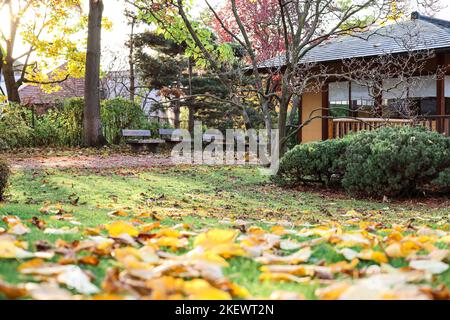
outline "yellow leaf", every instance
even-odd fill
[[[30,252],[26,251],[21,248],[17,247],[13,241],[2,240],[1,242],[0,240],[0,258],[10,259],[19,258],[29,258],[35,256]]]
[[[185,282],[184,290],[186,294],[188,294],[189,298],[193,300],[230,300],[231,298],[230,294],[213,287],[206,281],[202,279],[196,279],[194,280]]]
[[[294,275],[287,273],[275,273],[265,272],[267,273],[263,273],[259,276],[260,281],[277,281],[290,282],[303,283],[311,281],[310,277],[298,277]]]
[[[161,228],[160,227],[160,222],[159,221],[152,223],[143,225],[142,227],[142,231],[143,233],[147,233],[155,229]]]
[[[159,237],[161,238],[152,239],[152,243],[154,243],[159,246],[169,247],[174,248],[182,248],[187,246],[189,241],[185,238],[181,238],[181,239],[174,237]]]
[[[108,231],[110,236],[113,237],[118,237],[123,234],[127,234],[133,237],[137,236],[139,234],[138,230],[128,223],[123,221],[118,221],[106,226],[106,228]]]
[[[40,259],[34,259],[30,260],[21,264],[17,269],[19,271],[24,270],[22,269],[34,268],[40,266],[44,264],[44,260]]]
[[[246,254],[242,247],[234,242],[237,236],[237,231],[233,230],[216,229],[212,229],[204,233],[200,234],[195,238],[194,243],[194,247],[202,247],[205,251],[209,251],[216,254],[226,258],[234,256],[242,256]]]
[[[360,252],[357,256],[359,258],[365,260],[371,260],[376,262],[380,264],[389,262],[388,261],[388,259],[386,256],[383,252],[375,251],[368,249]]]
[[[385,251],[388,256],[392,258],[405,258],[413,254],[419,250],[420,248],[421,247],[414,242],[412,241],[406,241],[404,242],[399,242],[393,243],[386,247]]]
[[[232,296],[242,298],[246,298],[250,297],[250,295],[249,291],[245,288],[234,283],[229,282],[231,283],[228,284],[228,288],[231,293]]]
[[[307,262],[312,254],[312,251],[310,247],[305,247],[290,255],[284,256],[280,256],[267,253],[255,259],[258,263],[265,264],[279,264],[277,263],[286,264],[297,264],[303,262]]]
[[[106,214],[109,216],[112,217],[116,216],[125,217],[129,216],[127,215],[129,214],[121,210],[114,210],[116,211],[112,211]]]
[[[283,226],[275,226],[271,227],[271,232],[277,235],[282,235],[286,234],[286,232]]]
[[[328,287],[317,289],[315,293],[318,298],[324,300],[335,300],[339,298],[350,286],[350,284],[346,282],[339,282],[341,283],[336,283]]]
[[[259,269],[264,273],[287,273],[299,276],[314,275],[313,265],[270,265],[266,266],[263,266]]]
[[[84,231],[85,236],[86,235],[93,236],[99,235],[101,232],[100,228],[86,228]]]
[[[93,300],[124,300],[124,298],[120,296],[116,295],[108,294],[97,294],[92,297]]]
[[[167,237],[178,238],[182,236],[182,235],[179,231],[171,229],[172,228],[163,228],[159,230],[156,235],[158,237]]]
[[[263,229],[257,226],[252,226],[248,228],[247,233],[257,235],[261,235],[265,233],[266,233]]]

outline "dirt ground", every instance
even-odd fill
[[[165,152],[156,154],[150,153],[136,154],[131,152],[127,149],[116,149],[105,148],[101,149],[61,149],[57,150],[51,149],[25,149],[12,152],[1,153],[0,157],[6,159],[13,170],[34,169],[48,169],[53,168],[64,169],[68,168],[93,169],[124,168],[122,167],[133,168],[149,168],[164,165],[173,165],[169,153]]]

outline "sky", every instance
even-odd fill
[[[103,65],[108,65],[112,61],[111,57],[119,55],[126,59],[127,51],[125,44],[128,38],[129,32],[129,27],[128,27],[124,16],[125,2],[124,0],[104,0],[104,4],[105,8],[104,12],[104,16],[108,18],[113,24],[112,30],[108,31],[104,30],[102,35],[103,55]],[[196,15],[207,8],[205,0],[192,0],[194,9],[192,14]],[[436,17],[443,19],[450,20],[450,1],[446,0],[442,0],[443,3],[448,3],[449,5],[444,9],[437,13]],[[217,6],[227,0],[208,0],[213,6]],[[83,4],[85,13],[88,13],[89,0],[83,0]],[[17,51],[24,51],[23,48],[17,48]],[[0,22],[2,19],[1,12],[0,14]]]

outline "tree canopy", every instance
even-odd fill
[[[68,74],[75,76],[84,74],[84,61],[83,38],[77,36],[86,25],[86,20],[81,13],[81,0],[50,0],[46,1],[36,0],[22,0],[10,1],[2,0],[0,4],[0,13],[5,20],[0,31],[0,54],[2,58],[0,68],[6,84],[9,101],[21,102],[17,92],[21,85],[27,83],[48,85],[64,81]],[[48,70],[53,70],[51,79]],[[52,90],[50,86],[46,86],[48,90]]]

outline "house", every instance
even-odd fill
[[[70,77],[57,85],[61,88],[60,89],[50,93],[45,91],[41,86],[28,84],[23,85],[19,90],[19,95],[21,100],[21,104],[32,107],[40,115],[50,108],[55,107],[60,102],[69,98],[84,98],[84,78],[78,78]]]
[[[450,21],[426,17],[414,11],[409,20],[379,27],[375,30],[353,36],[351,35],[338,37],[328,40],[309,51],[302,60],[301,64],[313,64],[327,67],[334,71],[347,69],[353,64],[364,63],[368,68],[366,73],[372,72],[370,62],[388,56],[393,57],[401,65],[397,70],[380,79],[378,84],[380,89],[374,90],[372,81],[360,81],[347,77],[331,76],[321,81],[320,88],[302,93],[300,110],[302,122],[314,117],[310,124],[303,127],[299,133],[299,141],[306,142],[322,140],[343,136],[349,132],[372,128],[382,125],[405,125],[413,122],[421,124],[450,136]],[[262,63],[261,69],[274,70],[283,68],[285,57],[281,55]],[[406,57],[411,57],[415,54],[423,60],[409,74],[409,78],[405,80],[405,71],[411,64]],[[408,105],[410,117],[400,112],[400,106]],[[430,53],[427,57],[426,52]]]

